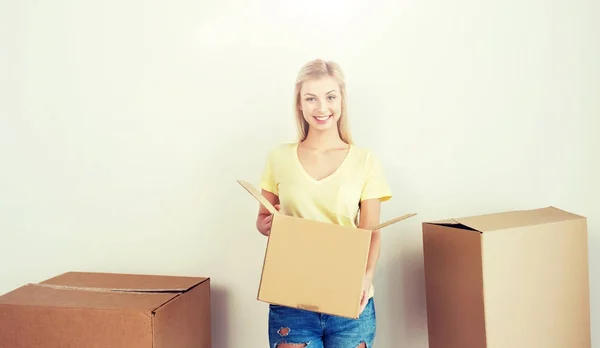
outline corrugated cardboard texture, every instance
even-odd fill
[[[28,284],[0,297],[0,347],[23,348],[77,348],[81,347],[104,348],[160,348],[166,345],[181,347],[210,347],[210,338],[200,337],[199,333],[211,332],[205,317],[210,316],[208,306],[209,278],[199,278],[133,275],[98,273],[70,272],[44,281],[39,284]],[[163,309],[171,312],[170,316],[178,325],[169,322],[169,328],[164,328],[162,323],[155,321],[155,313]],[[165,331],[160,337],[173,338],[174,334],[185,338],[177,337],[173,344],[162,338],[162,346],[154,345],[155,331]],[[178,312],[179,301],[198,305]]]
[[[444,226],[427,225],[424,230],[423,238],[425,248],[424,259],[424,266],[427,271],[426,281],[428,324],[431,331],[430,340],[430,348],[486,348],[486,341],[483,300],[483,286],[480,235],[468,230],[458,229],[450,234]]]
[[[273,232],[269,238],[258,299],[263,301],[349,317],[358,317],[361,291],[368,256],[371,234],[368,230],[344,228],[340,226],[278,214],[274,216],[272,227]],[[348,289],[357,289],[349,292]]]
[[[586,218],[552,207],[540,209],[493,214],[457,219],[450,223],[423,223],[423,234],[430,348],[472,347],[477,348],[587,348],[591,347],[587,233]],[[485,314],[478,323],[476,318],[481,316],[481,307]]]
[[[554,222],[504,230],[500,233],[483,234],[482,243],[484,251],[483,257],[486,309],[486,319],[488,340],[494,344],[488,347],[590,348],[590,343],[588,267],[586,221],[583,219]]]
[[[174,301],[172,301],[157,309],[155,321],[155,339],[153,348],[169,348],[173,347],[192,348],[207,348],[211,347],[210,287],[208,282],[204,282],[187,292],[182,294]]]

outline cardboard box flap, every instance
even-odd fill
[[[245,189],[256,199],[272,214],[277,214],[278,212],[274,206],[253,186],[248,182],[241,180],[237,180],[238,183]]]
[[[581,216],[570,213],[552,206],[529,210],[522,210],[498,213],[459,218],[448,220],[440,221],[434,224],[450,225],[454,225],[459,228],[475,230],[482,233],[509,229],[563,221],[584,218]]]
[[[1,296],[0,297],[0,306],[5,305],[9,305],[35,307],[50,307],[116,310],[137,310],[149,314],[175,297],[179,296],[179,293],[158,293],[118,292],[102,290],[92,290],[40,284],[28,284]]]
[[[387,221],[372,227],[368,228],[370,230],[377,230],[381,229],[390,225],[417,215],[416,213],[410,213]]]
[[[172,292],[176,293],[186,291],[208,279],[204,277],[190,277],[147,275],[82,272],[68,272],[41,282],[40,284],[66,288],[85,290],[105,290],[119,292]]]

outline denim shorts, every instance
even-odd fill
[[[268,324],[270,348],[275,348],[281,344],[303,344],[308,348],[349,348],[358,347],[364,342],[367,348],[371,348],[375,337],[376,329],[376,315],[373,297],[371,298],[358,319],[352,319],[318,313],[305,310],[276,305],[270,305]]]

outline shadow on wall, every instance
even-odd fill
[[[398,257],[393,259],[391,263],[387,268],[384,276],[387,281],[387,297],[383,298],[388,316],[384,319],[390,321],[387,326],[389,337],[384,338],[388,343],[395,342],[400,346],[413,347],[427,347],[428,343],[427,332],[427,316],[425,296],[424,271],[422,248],[412,245],[400,251]],[[420,230],[416,233],[420,238]]]
[[[228,315],[229,311],[228,304],[229,306],[228,291],[224,287],[216,285],[217,286],[212,286],[211,293],[211,323],[212,347],[217,348],[225,348],[230,346],[228,340],[230,332],[229,331],[229,320]]]

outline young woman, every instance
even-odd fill
[[[367,227],[378,224],[380,216],[380,203],[391,198],[390,190],[381,166],[377,159],[369,150],[353,145],[348,127],[345,81],[340,67],[334,62],[314,60],[303,66],[298,75],[295,88],[295,111],[299,134],[299,142],[276,146],[269,154],[260,183],[263,195],[278,209],[285,214],[347,226]],[[357,320],[327,315],[299,309],[270,305],[269,318],[269,339],[271,348],[297,348],[301,347],[318,348],[370,348],[375,337],[376,323],[372,281],[380,247],[380,231],[373,231],[361,302],[361,315]],[[270,231],[272,215],[261,205],[256,224],[260,233],[268,237]]]

